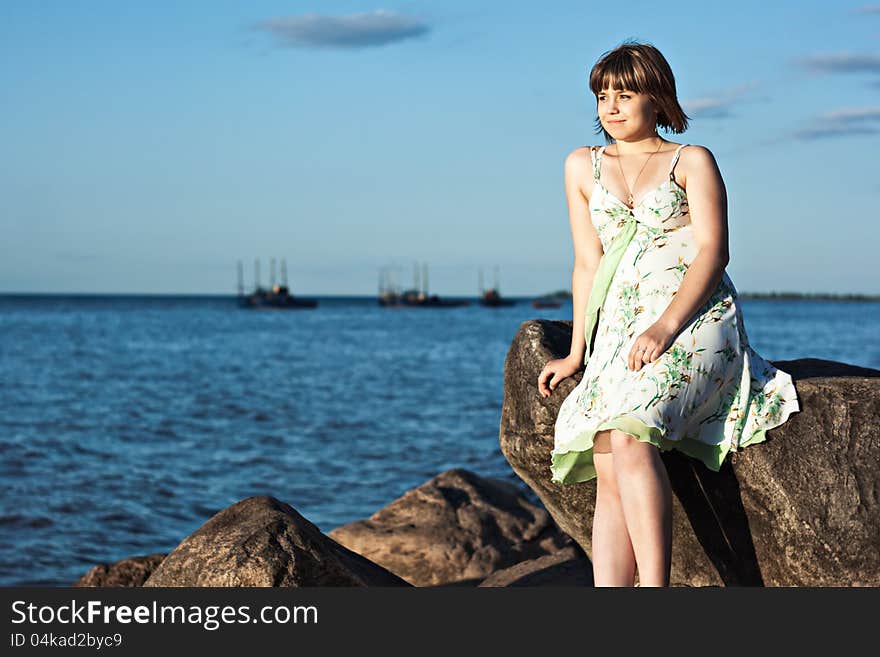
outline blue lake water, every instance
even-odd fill
[[[533,309],[527,300],[508,308],[387,309],[378,306],[373,298],[320,298],[316,310],[257,312],[238,309],[233,298],[0,296],[0,435],[2,502],[0,509],[0,585],[67,586],[96,563],[171,549],[220,509],[251,495],[268,494],[290,504],[325,532],[368,515],[442,471],[457,467],[520,484],[499,450],[498,433],[503,393],[503,365],[510,342],[523,321],[537,318],[572,319],[570,302],[557,309]],[[740,300],[751,345],[768,360],[820,357],[880,369],[880,347],[876,339],[880,303],[790,300]]]

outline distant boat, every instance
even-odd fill
[[[480,298],[479,303],[484,306],[491,307],[514,306],[518,301],[502,298],[499,289],[499,283],[498,268],[496,265],[495,270],[495,284],[493,288],[487,289],[483,289],[483,273],[481,268],[479,271],[479,278]]]
[[[471,302],[467,300],[458,300],[442,299],[436,295],[428,295],[428,280],[427,265],[423,263],[423,272],[424,290],[420,289],[418,263],[415,263],[415,280],[414,287],[406,290],[400,291],[392,281],[390,273],[384,270],[380,271],[379,293],[378,302],[380,306],[391,307],[449,307],[468,306]]]
[[[238,294],[237,299],[239,307],[251,309],[289,309],[312,308],[317,307],[317,300],[297,297],[290,293],[287,283],[286,261],[282,260],[281,266],[282,270],[282,284],[275,284],[275,259],[271,258],[271,268],[270,289],[260,287],[259,260],[255,260],[255,284],[254,291],[249,294],[244,294],[243,269],[241,262],[238,263]]]
[[[378,302],[380,306],[396,306],[400,305],[399,295],[391,291],[387,291],[380,293],[378,298]]]

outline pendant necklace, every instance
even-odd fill
[[[634,198],[624,174],[620,160],[619,150],[618,148],[617,157],[618,165],[625,185],[628,193],[627,200],[627,204],[632,210],[634,207]],[[653,155],[657,153],[664,142],[661,140],[656,150],[648,156],[639,172],[633,184],[634,188],[638,180],[647,163]]]

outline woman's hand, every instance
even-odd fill
[[[538,390],[542,397],[549,397],[553,390],[558,386],[559,382],[570,376],[579,370],[582,365],[582,359],[574,359],[570,357],[565,358],[550,360],[544,367],[538,377]]]
[[[668,325],[658,321],[637,337],[628,356],[628,369],[638,371],[646,363],[653,362],[667,350],[673,342],[676,334]]]

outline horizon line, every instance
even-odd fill
[[[49,297],[67,296],[72,297],[113,297],[117,296],[136,297],[210,297],[235,299],[242,295],[235,293],[205,292],[96,292],[88,291],[64,292],[0,291],[0,297],[44,296]],[[838,297],[880,298],[880,293],[842,292],[812,292],[778,291],[759,292],[737,291],[737,297],[785,296],[790,297],[813,297],[817,296]],[[378,297],[377,293],[366,294],[362,293],[299,293],[291,296],[298,298],[316,297],[331,298],[355,298],[374,299]],[[509,298],[534,299],[553,297],[571,298],[571,292],[566,289],[554,292],[539,294],[509,294],[501,295]],[[447,294],[440,297],[455,298],[479,299],[481,295],[465,294]]]

